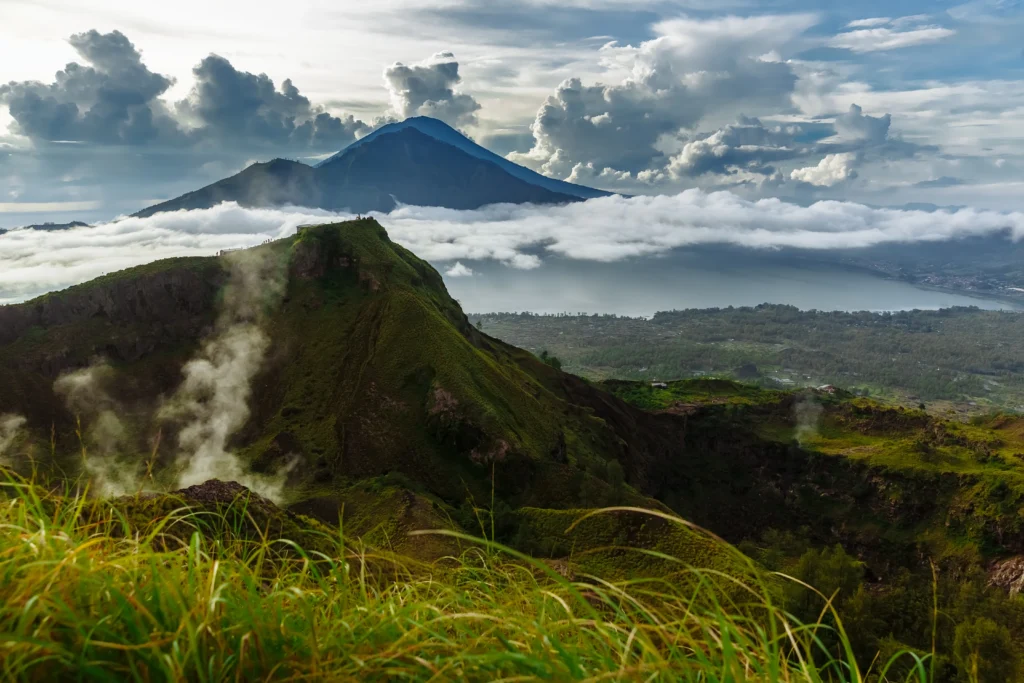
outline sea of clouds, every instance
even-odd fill
[[[469,211],[407,206],[377,217],[394,240],[431,262],[448,264],[462,260],[495,260],[520,270],[541,267],[546,254],[601,263],[657,254],[691,245],[720,243],[756,248],[846,249],[898,242],[936,241],[1008,231],[1014,240],[1024,239],[1024,212],[1005,213],[967,208],[936,212],[875,208],[848,202],[827,201],[804,206],[773,199],[750,201],[731,193],[690,190],[671,196],[608,197],[564,206],[496,205]],[[148,218],[125,218],[95,226],[62,231],[14,230],[0,236],[0,303],[11,303],[79,283],[109,272],[163,258],[213,254],[223,249],[251,246],[293,234],[298,225],[344,219],[351,216],[301,208],[246,209],[229,202],[210,209],[159,214]]]

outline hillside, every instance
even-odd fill
[[[472,142],[440,121],[421,117],[383,127],[314,167],[282,159],[254,164],[238,174],[182,196],[151,206],[134,215],[142,217],[169,211],[209,208],[224,201],[234,201],[245,207],[276,207],[289,205],[357,213],[388,212],[400,203],[470,210],[494,203],[527,203],[544,204],[572,202],[609,193],[548,178],[499,157]]]
[[[1018,417],[989,417],[967,425],[837,392],[784,392],[720,381],[691,380],[654,388],[647,382],[592,384],[477,330],[447,292],[437,271],[392,241],[375,220],[307,227],[291,238],[217,258],[178,259],[150,264],[0,310],[0,454],[8,467],[27,476],[61,478],[81,474],[100,494],[114,501],[130,530],[173,517],[182,505],[208,505],[207,479],[238,481],[288,511],[262,510],[288,540],[316,539],[341,524],[349,536],[430,563],[458,548],[408,532],[439,528],[487,536],[544,561],[566,574],[622,580],[683,574],[691,566],[738,576],[752,567],[714,537],[693,527],[624,510],[573,525],[595,507],[630,506],[677,514],[740,547],[762,567],[809,581],[827,594],[840,590],[836,605],[851,625],[852,646],[865,667],[878,652],[931,652],[933,584],[944,614],[935,636],[940,673],[958,675],[957,643],[979,630],[1022,643],[1024,601],[1007,593],[1021,581],[1024,428]],[[768,581],[763,589],[803,620],[816,622],[823,606],[811,594]],[[51,505],[80,505],[72,490]],[[1000,657],[1021,654],[1009,644]]]
[[[450,297],[437,271],[391,241],[375,221],[365,220],[307,229],[294,238],[220,258],[171,260],[133,269],[19,305],[0,308],[0,413],[23,414],[33,438],[25,440],[23,450],[49,451],[52,424],[58,453],[78,451],[74,412],[54,382],[67,373],[99,368],[91,388],[104,396],[100,403],[125,417],[123,452],[149,453],[154,431],[163,430],[155,458],[170,465],[177,456],[177,419],[154,417],[182,380],[181,369],[196,357],[213,363],[207,347],[255,323],[263,339],[258,367],[249,368],[251,387],[231,398],[251,401],[223,446],[239,453],[260,472],[275,472],[294,458],[288,485],[291,499],[328,493],[365,478],[399,472],[435,495],[457,503],[470,493],[484,500],[489,494],[492,464],[497,492],[515,505],[566,506],[579,503],[579,484],[615,461],[628,468],[634,448],[588,406],[574,404],[569,391],[596,392],[574,378],[563,377],[530,355],[478,333]],[[606,408],[609,417],[627,422],[638,419],[639,412],[617,403]],[[256,299],[232,305],[235,297]]]

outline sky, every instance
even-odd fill
[[[164,4],[108,0],[0,0],[0,229],[46,220],[106,220],[234,174],[252,162],[281,156],[314,162],[386,123],[419,114],[439,117],[496,152],[548,175],[632,195],[674,197],[687,190],[727,191],[739,201],[778,200],[805,207],[826,199],[879,207],[963,206],[1007,212],[1024,209],[1024,4],[1021,0],[812,2],[807,0],[381,0],[374,2],[293,1],[286,3],[181,0]]]

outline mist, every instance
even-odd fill
[[[228,448],[230,440],[245,424],[251,414],[252,382],[262,366],[270,341],[264,329],[268,314],[280,304],[287,282],[285,260],[272,249],[230,253],[227,257],[230,273],[215,331],[202,345],[201,351],[183,367],[184,380],[176,392],[159,410],[158,419],[178,424],[177,487],[182,488],[202,483],[211,479],[235,481],[276,502],[281,500],[286,476],[296,461],[289,461],[275,475],[269,476],[249,472],[242,460]]]
[[[470,211],[407,206],[377,217],[394,240],[431,262],[451,267],[456,261],[494,261],[515,269],[537,269],[552,257],[588,262],[606,263],[660,255],[696,245],[722,244],[760,250],[787,248],[807,250],[853,249],[893,243],[935,242],[1007,231],[1013,240],[1024,238],[1024,214],[970,209],[932,212],[873,208],[856,203],[831,201],[802,206],[773,199],[750,201],[728,192],[687,191],[673,196],[607,197],[562,206],[496,205]],[[265,240],[292,235],[299,224],[348,219],[351,215],[304,209],[244,209],[230,202],[210,209],[159,214],[148,218],[129,218],[85,228],[51,232],[16,230],[0,236],[0,303],[12,303],[134,265],[175,256],[211,255],[222,249],[253,246]]]
[[[0,465],[6,465],[10,463],[7,457],[7,451],[13,445],[27,421],[24,416],[13,414],[2,414],[0,417]]]
[[[819,432],[819,424],[823,409],[820,403],[812,396],[806,396],[798,401],[794,406],[793,412],[795,423],[795,438],[801,446],[805,445],[807,440],[816,437]]]
[[[54,383],[54,392],[64,398],[67,408],[78,419],[83,448],[83,472],[89,479],[92,492],[100,497],[115,497],[139,492],[143,487],[138,472],[143,463],[128,448],[127,432],[119,416],[125,410],[110,395],[105,387],[106,381],[116,381],[114,369],[103,360],[96,360],[89,367],[61,375]]]

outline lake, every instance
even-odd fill
[[[763,303],[788,304],[806,310],[883,311],[975,306],[985,309],[1019,310],[1019,306],[1001,301],[922,288],[900,281],[886,279],[866,271],[758,251],[708,249],[676,252],[667,256],[610,263],[585,262],[546,256],[540,268],[523,271],[492,262],[462,261],[475,272],[472,277],[445,277],[448,289],[467,312],[591,313],[642,316],[673,309],[752,306]],[[437,264],[442,273],[449,266]]]

